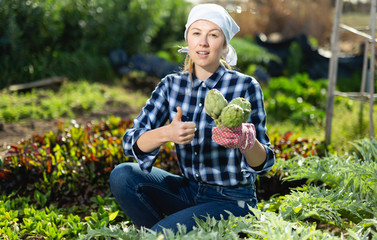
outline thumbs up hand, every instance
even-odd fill
[[[176,109],[177,109],[177,113],[174,118],[173,121],[180,121],[181,123],[182,119],[183,112],[181,108],[181,107],[178,106]]]
[[[182,122],[182,115],[183,113],[181,107],[177,107],[177,114],[169,125],[168,130],[171,137],[171,141],[177,144],[187,144],[191,142],[195,135],[196,125],[194,122]]]

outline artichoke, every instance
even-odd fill
[[[251,105],[249,101],[244,98],[240,97],[234,99],[228,104],[235,104],[239,106],[243,109],[244,113],[244,117],[243,122],[247,122],[248,118],[249,119],[251,112]]]
[[[224,97],[219,90],[215,89],[211,89],[208,93],[205,98],[204,104],[206,112],[206,113],[214,119],[218,119],[220,115],[223,108],[228,105],[228,103],[226,99]]]
[[[223,125],[229,128],[236,128],[242,124],[242,123],[247,121],[250,116],[251,112],[251,105],[249,101],[244,98],[240,97],[233,99],[229,104],[220,91],[216,89],[211,89],[208,93],[205,98],[204,104],[206,113],[212,118],[213,118],[218,128],[219,128]]]
[[[228,104],[222,111],[220,117],[220,121],[223,126],[230,128],[236,128],[242,124],[244,119],[244,113],[243,109],[239,106],[235,104]]]

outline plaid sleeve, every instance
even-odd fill
[[[269,138],[267,134],[266,121],[266,115],[263,98],[263,93],[261,88],[258,82],[254,79],[253,79],[250,86],[247,91],[248,97],[251,104],[252,111],[250,116],[249,121],[254,124],[256,132],[256,137],[260,143],[264,146],[267,154],[265,164],[261,170],[257,171],[252,168],[247,164],[246,168],[248,172],[252,172],[261,175],[267,174],[272,168],[275,162],[275,158],[274,154],[272,150],[269,146],[270,146],[270,142]]]
[[[157,128],[164,125],[168,118],[168,102],[167,98],[168,94],[168,79],[164,78],[157,86],[155,90],[152,93],[151,98],[147,100],[146,104],[141,111],[141,113],[134,119],[133,123],[133,127],[127,131],[123,136],[123,150],[125,155],[130,157],[134,157],[137,161],[144,172],[149,173],[157,156],[159,152],[159,148],[151,152],[144,155],[138,155],[134,153],[133,146],[139,137],[144,133],[149,130]]]

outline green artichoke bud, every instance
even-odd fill
[[[249,101],[244,98],[240,97],[234,99],[228,104],[235,104],[239,106],[243,109],[244,113],[244,117],[243,122],[247,122],[248,118],[249,119],[251,112],[251,105]]]
[[[208,93],[205,98],[204,104],[206,112],[206,113],[214,119],[218,119],[220,115],[223,108],[228,105],[228,102],[227,101],[219,90],[215,89],[211,89]]]
[[[222,111],[220,117],[221,124],[229,128],[235,128],[239,126],[243,123],[244,117],[244,113],[243,109],[239,106],[235,104],[228,104]]]

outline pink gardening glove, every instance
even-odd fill
[[[224,126],[220,128],[212,128],[212,139],[217,143],[225,147],[234,149],[239,148],[242,153],[246,153],[248,151],[254,146],[255,140],[255,126],[251,123],[242,123],[239,127],[235,128],[228,128]]]

